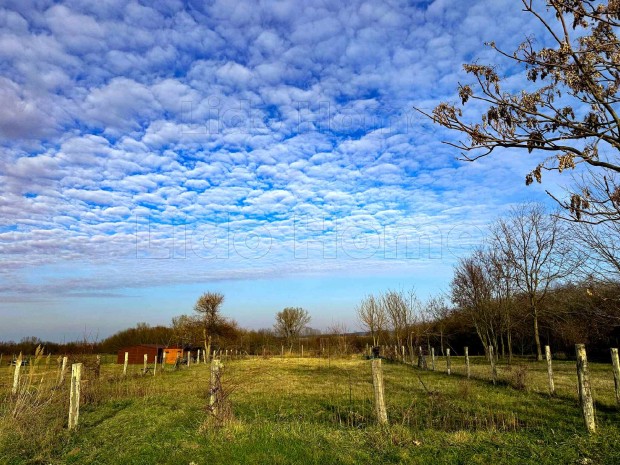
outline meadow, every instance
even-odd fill
[[[620,464],[620,411],[616,405],[611,364],[590,363],[593,393],[596,401],[597,434],[587,435],[578,402],[575,362],[554,360],[556,396],[548,395],[546,363],[517,358],[512,365],[498,363],[499,382],[494,386],[490,381],[490,364],[482,357],[472,357],[472,379],[466,379],[463,357],[452,357],[452,375],[445,374],[446,360],[439,356],[435,372],[387,360],[383,364],[389,426],[381,426],[376,422],[370,361],[357,355],[343,358],[257,357],[223,361],[223,383],[232,412],[221,425],[217,424],[208,410],[210,368],[204,364],[141,375],[141,365],[131,365],[125,378],[121,366],[104,357],[99,378],[86,366],[82,389],[79,425],[76,430],[68,431],[69,376],[61,386],[56,386],[58,374],[55,358],[47,366],[44,358],[32,372],[24,366],[19,394],[10,395],[14,370],[3,362],[0,373],[0,464],[318,464],[395,463],[422,464]]]

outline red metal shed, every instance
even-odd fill
[[[148,362],[152,364],[156,356],[158,363],[161,363],[164,352],[167,352],[166,357],[166,363],[171,363],[169,360],[169,354],[172,353],[182,352],[182,350],[175,347],[167,347],[163,345],[153,344],[142,344],[123,348],[118,350],[117,359],[117,364],[124,364],[125,357],[125,353],[128,352],[128,364],[144,364],[144,356],[146,353]]]

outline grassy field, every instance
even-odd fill
[[[292,358],[252,359],[224,361],[224,386],[231,391],[233,417],[224,426],[216,427],[206,409],[208,403],[209,369],[204,365],[140,377],[140,366],[130,366],[131,373],[123,379],[121,365],[103,364],[99,381],[87,370],[83,386],[80,425],[76,431],[67,432],[68,380],[60,388],[52,389],[57,373],[55,366],[38,366],[30,381],[25,368],[24,383],[30,382],[16,399],[10,396],[13,368],[0,367],[0,464],[240,464],[410,463],[415,464],[620,464],[620,411],[616,409],[611,365],[590,364],[598,425],[597,435],[587,436],[577,401],[575,362],[554,362],[557,395],[551,399],[547,392],[546,364],[529,361],[499,366],[500,384],[492,386],[489,366],[483,358],[472,358],[472,380],[466,380],[462,358],[453,357],[453,376],[445,375],[445,359],[438,360],[436,373],[396,363],[384,362],[385,390],[390,427],[377,426],[374,413],[370,362],[358,356],[344,359]],[[514,388],[524,380],[526,389]]]

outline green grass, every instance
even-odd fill
[[[68,383],[55,392],[55,400],[41,405],[35,412],[15,419],[8,413],[14,401],[6,394],[0,407],[0,464],[52,463],[89,464],[319,464],[344,463],[478,464],[620,464],[620,412],[616,408],[610,364],[590,364],[597,413],[598,433],[592,436],[586,435],[577,401],[575,363],[554,361],[557,396],[549,398],[545,363],[515,362],[512,368],[499,364],[500,383],[495,387],[489,382],[490,370],[484,358],[472,358],[472,374],[476,379],[466,380],[462,358],[453,357],[453,376],[445,375],[445,360],[438,360],[436,372],[422,371],[406,365],[384,362],[385,389],[390,427],[375,424],[370,362],[355,357],[348,359],[282,358],[225,361],[224,384],[232,389],[234,419],[221,428],[213,427],[205,408],[208,402],[209,370],[205,365],[141,377],[137,365],[126,379],[119,376],[123,367],[104,364],[100,382],[88,378],[84,385],[79,430],[67,432]],[[527,366],[526,390],[513,389],[512,385],[520,364]],[[13,370],[5,366],[0,369],[0,393],[9,392]],[[56,378],[56,369],[38,367],[39,377]]]

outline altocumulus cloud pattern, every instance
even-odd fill
[[[123,296],[143,289],[216,280],[244,280],[286,275],[401,272],[415,275],[450,260],[475,239],[478,230],[520,195],[523,176],[529,165],[518,158],[467,165],[456,160],[458,154],[440,141],[449,138],[413,110],[413,106],[429,109],[443,99],[453,98],[463,62],[492,56],[480,45],[491,38],[507,48],[530,26],[513,1],[305,2],[162,1],[153,3],[118,0],[102,1],[6,1],[0,12],[0,254],[0,294],[5,302],[70,297],[78,298]]]

